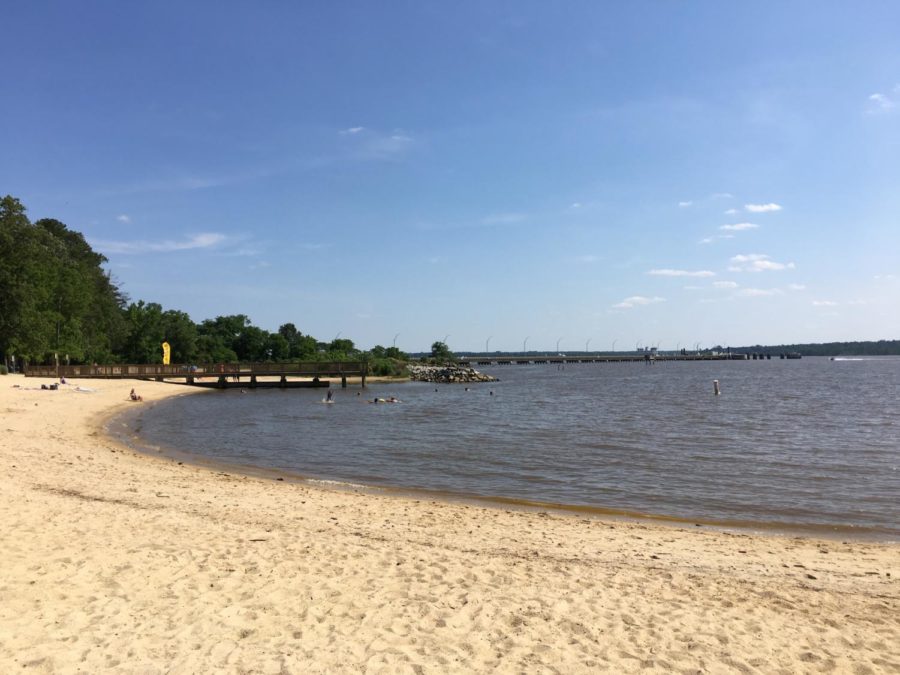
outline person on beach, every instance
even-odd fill
[[[131,401],[141,402],[143,400],[142,396],[138,395],[135,390],[136,389],[132,388],[129,397]]]

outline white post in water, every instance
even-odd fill
[[[714,389],[714,393],[716,396],[720,395],[720,389],[719,380],[715,380],[713,381]]]

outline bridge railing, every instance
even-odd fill
[[[110,378],[175,378],[208,377],[224,375],[269,376],[294,375],[298,376],[337,375],[359,376],[367,373],[367,363],[363,361],[344,362],[338,361],[323,362],[315,361],[304,361],[290,363],[196,364],[174,364],[170,365],[154,364],[121,364],[111,365],[25,366],[25,377]]]

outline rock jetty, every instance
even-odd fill
[[[497,378],[481,373],[473,368],[450,364],[441,366],[419,365],[409,364],[410,380],[439,383],[457,383],[490,382],[498,381]]]

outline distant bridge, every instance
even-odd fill
[[[533,355],[525,356],[503,355],[479,355],[458,357],[458,363],[468,365],[516,365],[551,364],[608,363],[643,362],[749,360],[764,360],[773,358],[770,354],[745,353],[657,354],[649,353],[592,355]],[[775,355],[780,358],[799,358],[799,355]]]
[[[362,388],[366,386],[368,365],[365,361],[333,362],[304,361],[291,363],[231,363],[195,365],[177,364],[172,365],[148,364],[25,366],[25,377],[74,378],[133,379],[162,381],[173,380],[196,386],[223,388],[236,387],[279,387],[283,388],[329,386],[322,378],[340,378],[342,387],[347,388],[347,377],[359,377]],[[288,381],[288,377],[312,379],[304,382]],[[262,380],[258,378],[279,378]]]

